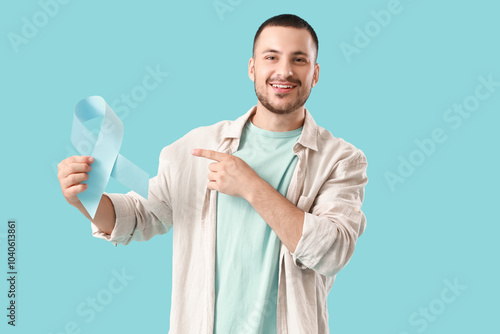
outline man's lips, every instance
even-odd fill
[[[298,85],[288,82],[276,82],[274,83],[270,83],[270,85],[273,89],[275,91],[281,93],[285,93],[289,92],[297,86]]]

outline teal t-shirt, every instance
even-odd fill
[[[277,333],[277,321],[276,314],[280,248],[282,243],[275,233],[248,202],[240,197],[235,197],[217,192],[217,221],[215,275],[215,308],[214,333],[220,334],[233,333]],[[243,130],[238,150],[234,154],[245,161],[262,178],[285,196],[298,159],[293,152],[293,147],[302,133],[302,127],[291,131],[283,132],[273,132],[256,127],[249,119]]]

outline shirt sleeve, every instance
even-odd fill
[[[366,218],[361,209],[364,196],[364,188],[368,180],[366,175],[367,163],[365,155],[358,149],[353,156],[347,159],[340,161],[327,180],[321,187],[312,204],[311,211],[305,213],[303,229],[303,233],[292,256],[295,265],[301,269],[310,268],[325,276],[335,276],[349,261],[354,251],[355,244],[359,236],[364,232],[366,225]]]
[[[148,200],[144,198],[133,191],[126,194],[111,194],[105,193],[110,199],[114,207],[116,219],[114,228],[110,235],[104,232],[91,222],[92,236],[109,241],[115,245],[119,244],[128,245],[132,240],[139,241],[146,241],[157,235],[167,233],[173,225],[171,200],[170,193],[171,180],[170,169],[170,164],[165,158],[165,149],[161,153],[158,175],[149,180]]]

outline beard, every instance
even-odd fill
[[[297,89],[297,97],[298,98],[283,105],[278,105],[271,102],[268,92],[268,89],[270,80],[267,80],[264,89],[257,89],[257,80],[254,81],[254,88],[258,99],[264,107],[273,113],[282,115],[285,114],[289,114],[301,107],[303,107],[310,95],[312,87],[308,89],[302,86],[301,80],[294,80],[290,78],[287,78],[286,82],[287,81],[298,85],[293,89]],[[286,98],[290,93],[274,93],[274,96],[280,99]]]

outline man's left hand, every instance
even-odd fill
[[[238,196],[248,200],[248,196],[262,179],[258,175],[247,163],[240,158],[232,155],[211,150],[201,149],[193,149],[191,153],[196,156],[197,156],[206,158],[217,161],[209,164],[208,182],[207,186],[209,189],[218,191],[231,196]]]

